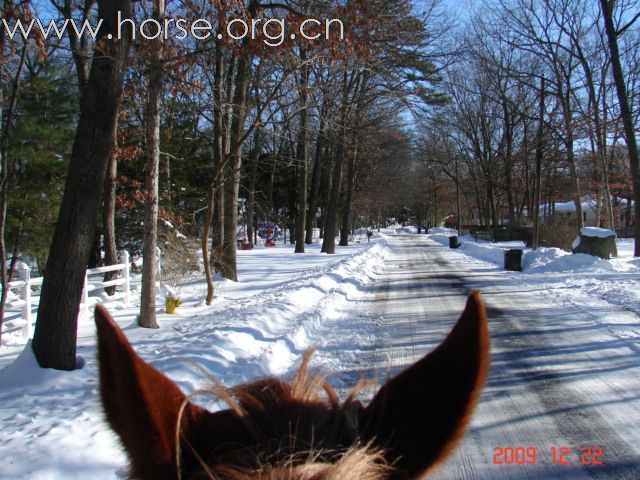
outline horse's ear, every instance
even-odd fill
[[[451,332],[439,347],[384,385],[363,413],[364,437],[386,450],[388,459],[408,478],[417,477],[445,458],[462,435],[479,395],[487,374],[489,361],[489,339],[486,314],[479,292],[474,292],[468,298],[465,310]]]
[[[179,412],[185,397],[178,387],[164,375],[146,363],[135,353],[124,334],[104,307],[97,304],[95,315],[98,339],[98,356],[100,367],[100,392],[107,420],[115,432],[119,435],[131,461],[132,477],[144,479],[156,478],[161,479],[177,478],[176,455],[176,428]],[[188,419],[194,413],[189,410],[198,408],[188,404],[184,418]]]

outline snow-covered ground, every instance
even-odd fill
[[[239,283],[219,283],[214,306],[202,305],[206,289],[203,281],[197,278],[174,289],[183,302],[176,315],[159,314],[160,330],[139,329],[135,323],[137,305],[110,304],[109,308],[137,351],[147,360],[174,380],[187,393],[205,387],[212,380],[202,373],[203,369],[225,385],[232,385],[266,375],[290,374],[305,349],[313,345],[319,349],[315,367],[331,372],[339,368],[322,348],[342,343],[331,340],[348,330],[352,344],[371,345],[372,331],[355,313],[353,306],[381,270],[390,250],[384,232],[368,244],[364,238],[332,256],[319,253],[319,245],[310,246],[304,255],[294,254],[291,246],[238,252]],[[39,369],[30,348],[18,334],[4,335],[0,349],[0,479],[110,479],[126,477],[126,460],[114,436],[104,422],[99,403],[93,322],[82,320],[79,326],[78,355],[83,358],[84,367],[71,373]],[[510,272],[508,281],[524,290],[533,288],[561,298],[568,303],[604,313],[593,320],[621,330],[636,346],[636,361],[640,359],[640,259],[631,257],[632,242],[618,241],[619,257],[606,262],[583,254],[572,255],[553,249],[525,252],[523,272]],[[459,263],[485,261],[488,269],[502,270],[504,249],[522,246],[514,243],[490,244],[463,238],[462,246],[454,252]],[[614,310],[622,309],[636,314],[635,324],[614,325],[603,304]],[[446,232],[431,234],[433,240],[448,244]],[[625,402],[616,405],[617,415],[624,416]],[[629,425],[638,423],[639,418],[629,418]]]
[[[605,301],[640,315],[640,258],[633,258],[634,239],[617,239],[618,257],[607,260],[585,254],[572,254],[556,248],[541,248],[535,251],[525,248],[523,242],[496,242],[476,241],[470,237],[463,237],[459,250],[464,254],[493,264],[500,268],[504,267],[504,250],[516,248],[524,250],[522,261],[522,275],[515,275],[514,279],[554,291],[554,295],[566,295],[567,301],[586,306],[595,299],[599,298]],[[431,238],[445,245],[449,245],[448,232],[444,229],[437,233],[431,234]]]

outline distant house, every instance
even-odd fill
[[[575,221],[576,214],[576,210],[574,201],[556,202],[552,205],[543,203],[540,207],[540,217],[546,220],[552,218],[554,222],[563,221]],[[586,226],[595,226],[598,224],[596,217],[596,212],[597,204],[595,198],[591,196],[586,196],[582,198],[582,207],[583,221]],[[626,223],[627,207],[627,199],[618,199],[614,205],[614,215],[615,221],[618,226],[624,226]],[[632,206],[631,218],[633,218],[633,204]]]

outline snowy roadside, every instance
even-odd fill
[[[597,299],[627,311],[640,315],[640,258],[633,258],[633,239],[617,239],[619,256],[610,260],[605,260],[585,254],[572,254],[557,248],[541,248],[536,251],[525,248],[524,242],[499,242],[477,241],[470,237],[461,237],[461,246],[456,250],[463,254],[495,265],[502,270],[504,266],[504,251],[508,249],[519,248],[524,250],[522,262],[523,266],[522,272],[513,272],[514,280],[529,285],[533,288],[553,290],[555,295],[564,296],[567,303],[578,305],[588,304]],[[430,239],[449,246],[449,236],[445,231],[428,235]]]
[[[240,283],[219,282],[214,306],[203,305],[205,283],[196,278],[173,288],[183,302],[176,315],[159,314],[160,330],[143,330],[134,323],[138,305],[111,304],[109,308],[140,355],[175,380],[186,393],[208,386],[213,379],[229,386],[269,374],[289,374],[306,348],[316,345],[321,351],[315,358],[323,372],[339,371],[337,349],[342,345],[363,346],[372,342],[370,327],[353,310],[382,266],[390,251],[382,233],[370,244],[362,241],[339,249],[336,255],[321,254],[316,243],[304,255],[294,254],[291,246],[238,252]],[[126,477],[126,460],[113,435],[103,420],[98,398],[93,321],[83,319],[79,326],[79,354],[83,359],[85,368],[72,372],[43,371],[37,365],[29,347],[16,337],[0,346],[0,457],[0,479],[109,479]],[[627,351],[628,345],[640,347],[639,299],[640,260],[629,255],[631,244],[619,243],[620,257],[607,262],[550,249],[526,252],[524,272],[503,272],[503,250],[522,244],[493,244],[464,239],[460,249],[446,251],[451,260],[463,268],[481,264],[484,271],[499,273],[508,288],[526,292],[534,290],[582,311],[594,311],[587,320],[598,325],[597,331],[586,330],[607,341],[607,354],[624,350],[623,360],[630,361]],[[624,408],[616,401],[599,408],[619,426],[623,423],[624,412],[631,411],[631,403]],[[627,370],[610,372],[606,382],[628,387]],[[428,237],[448,246],[448,236],[434,233]],[[477,421],[495,424],[495,411],[483,421],[481,405]],[[584,355],[578,351],[569,360],[580,366]],[[535,325],[544,330],[548,319],[540,318]],[[621,321],[620,308],[633,313]],[[595,363],[601,357],[599,352],[587,355]],[[619,343],[610,344],[609,335],[622,339]],[[210,406],[215,399],[199,398]],[[636,438],[631,430],[624,436]],[[596,341],[591,336],[583,341]]]
[[[332,322],[341,320],[351,302],[371,279],[388,252],[384,239],[378,238],[370,244],[363,242],[339,249],[336,255],[320,254],[318,244],[309,246],[305,255],[295,254],[290,246],[239,252],[239,283],[223,282],[218,283],[218,297],[210,307],[203,304],[204,281],[195,280],[174,289],[183,302],[176,315],[159,314],[159,330],[142,330],[135,323],[137,305],[112,304],[108,307],[141,356],[172,378],[187,393],[209,386],[213,379],[227,385],[233,385],[266,375],[281,375],[291,371],[304,351],[311,346],[321,347],[333,330]],[[113,435],[103,420],[98,398],[97,369],[95,358],[95,328],[89,319],[79,323],[78,353],[83,359],[84,367],[71,373],[39,369],[29,346],[15,338],[0,348],[0,418],[3,426],[0,432],[0,478],[21,479],[75,479],[124,477],[126,461]],[[200,398],[201,402],[211,404],[216,399]]]

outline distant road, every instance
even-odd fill
[[[364,322],[367,318],[376,338],[374,346],[359,352],[344,352],[349,358],[358,357],[360,367],[349,371],[345,378],[373,371],[382,372],[391,365],[393,372],[411,363],[439,344],[462,311],[468,291],[477,289],[482,291],[488,310],[492,340],[492,364],[489,378],[467,435],[452,457],[431,478],[451,480],[472,479],[621,479],[640,480],[640,445],[631,445],[629,440],[640,427],[640,354],[615,335],[597,325],[587,310],[560,303],[546,288],[536,292],[506,273],[472,260],[461,261],[461,255],[420,235],[401,233],[391,238],[392,251],[373,285],[355,307]]]

